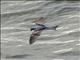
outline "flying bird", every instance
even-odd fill
[[[40,17],[40,18],[32,22],[35,23],[35,24],[36,25],[29,30],[33,31],[31,35],[29,40],[29,44],[33,44],[37,39],[40,35],[43,30],[52,30],[50,29],[55,30],[57,30],[55,29],[59,26],[57,25],[58,26],[48,27],[43,24],[46,23],[45,18],[44,17]]]

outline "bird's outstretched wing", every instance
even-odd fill
[[[43,17],[41,17],[37,19],[32,22],[38,24],[42,24],[46,23],[45,18]]]
[[[42,31],[43,30],[34,30],[31,35],[29,40],[29,44],[33,44],[40,35]]]

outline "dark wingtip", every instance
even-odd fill
[[[31,46],[34,42],[33,37],[31,35],[29,42],[29,43]]]
[[[30,37],[29,43],[31,46],[32,42],[32,37]]]

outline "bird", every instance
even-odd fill
[[[51,30],[52,29],[52,30],[56,30],[57,27],[58,27],[58,25],[52,27],[48,27],[43,24],[46,23],[45,18],[44,17],[41,17],[38,19],[32,22],[35,23],[36,26],[33,27],[30,29],[30,31],[33,31],[30,37],[29,42],[30,45],[33,44],[41,34],[43,30]],[[37,26],[37,27],[36,27]]]

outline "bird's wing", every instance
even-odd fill
[[[47,22],[43,19],[39,20],[41,19],[36,19],[38,20],[34,20],[33,23],[39,24],[43,24]]]
[[[40,35],[42,31],[43,30],[34,30],[31,35],[29,40],[29,44],[33,44]]]

